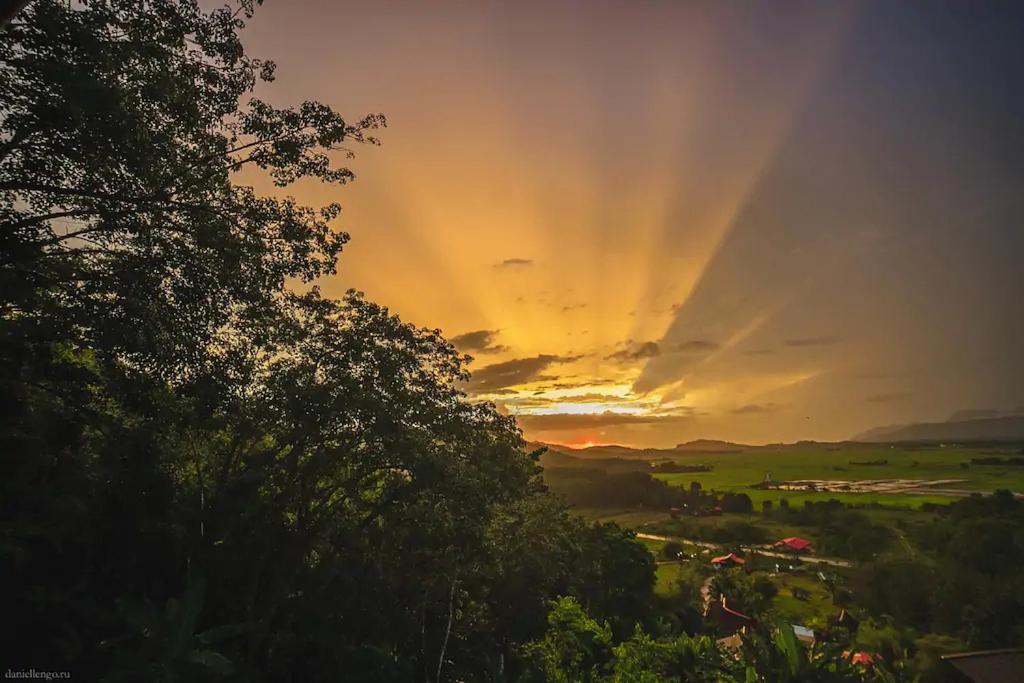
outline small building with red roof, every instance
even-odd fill
[[[711,563],[717,569],[737,566],[741,566],[745,564],[745,560],[741,557],[732,553],[726,555],[712,558]]]
[[[844,651],[843,656],[850,661],[851,664],[861,666],[867,669],[873,668],[875,655],[866,651],[859,651],[855,652],[851,651]]]
[[[787,537],[773,544],[776,549],[793,552],[813,552],[812,543],[810,540],[798,537]]]

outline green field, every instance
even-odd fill
[[[677,584],[681,573],[682,567],[682,563],[662,563],[657,566],[656,571],[656,577],[655,594],[664,597],[668,597],[675,594],[677,590]]]
[[[821,581],[815,575],[799,575],[777,574],[771,577],[780,591],[773,600],[773,607],[780,617],[788,622],[811,626],[822,626],[827,622],[828,618],[836,613],[838,608],[833,605],[830,594]],[[809,594],[805,599],[796,598],[793,592],[793,588],[801,588]]]
[[[574,513],[591,522],[615,523],[626,528],[638,528],[653,523],[669,519],[668,511],[661,510],[627,510],[615,508],[575,508]]]
[[[788,499],[791,503],[837,499],[852,503],[871,503],[915,507],[924,502],[947,503],[955,498],[949,495],[828,492],[803,492],[754,489],[750,487],[768,476],[777,481],[801,479],[829,479],[858,481],[878,479],[960,479],[965,481],[941,486],[972,491],[990,491],[1000,487],[1024,493],[1024,468],[1015,467],[970,465],[966,470],[962,465],[974,458],[993,454],[992,450],[953,448],[906,449],[881,446],[877,448],[830,450],[826,448],[760,448],[738,453],[708,454],[680,454],[672,457],[675,462],[687,464],[706,464],[713,468],[708,472],[692,472],[654,475],[669,483],[684,485],[696,480],[706,489],[747,493],[757,505],[766,500]],[[862,461],[886,460],[888,464],[881,466],[852,465],[851,461]]]
[[[851,548],[837,547],[835,528],[823,528],[779,514],[761,515],[761,501],[772,500],[776,511],[783,497],[796,509],[805,502],[835,499],[854,505],[863,504],[858,513],[871,522],[890,531],[885,554],[921,557],[916,539],[937,519],[936,513],[920,509],[924,502],[949,503],[957,498],[953,496],[890,493],[804,492],[754,489],[750,484],[763,480],[767,473],[776,481],[803,479],[856,481],[892,479],[942,480],[959,479],[957,483],[942,486],[967,491],[987,492],[1001,487],[1024,492],[1024,472],[1020,468],[972,465],[961,467],[973,458],[991,455],[992,451],[936,448],[919,450],[886,448],[839,450],[796,448],[775,451],[763,449],[740,453],[678,455],[676,462],[710,464],[712,471],[658,474],[656,478],[684,487],[697,480],[705,491],[746,493],[754,502],[754,514],[731,513],[715,516],[680,516],[674,520],[666,509],[607,507],[576,508],[575,512],[590,521],[612,522],[642,532],[714,543],[723,548],[771,542],[790,536],[808,537],[823,556],[858,557]],[[813,578],[789,578],[782,581],[776,607],[789,619],[806,621],[822,613],[821,588]],[[658,593],[663,595],[670,591],[679,569],[663,563],[658,568]],[[801,587],[813,593],[807,601],[793,597],[789,584],[810,583]],[[656,558],[661,560],[662,542],[643,541]],[[856,465],[850,463],[886,460],[886,465]]]

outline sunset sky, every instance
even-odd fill
[[[327,294],[355,287],[416,325],[440,328],[474,359],[468,392],[518,416],[527,437],[553,442],[667,446],[699,437],[751,442],[842,438],[879,425],[1021,410],[1024,403],[1024,23],[1014,3],[479,2],[365,3],[268,0],[244,35],[251,53],[276,60],[279,80],[259,93],[277,104],[317,98],[351,117],[382,111],[390,120],[379,148],[356,149],[357,182],[340,191],[304,183],[288,191],[307,203],[339,200],[346,209],[338,226],[352,235]]]

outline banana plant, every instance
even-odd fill
[[[234,674],[236,669],[234,663],[212,647],[218,643],[251,630],[251,624],[239,624],[220,626],[197,633],[196,629],[205,600],[207,584],[206,579],[198,578],[189,584],[182,597],[167,600],[162,611],[152,604],[128,599],[118,600],[118,610],[127,627],[128,633],[122,637],[105,642],[104,646],[113,651],[115,663],[107,679],[111,683],[142,678],[162,683],[173,683],[198,680],[215,680]]]

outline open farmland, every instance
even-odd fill
[[[673,454],[671,460],[683,464],[707,464],[712,468],[705,472],[655,473],[656,477],[671,484],[687,486],[695,480],[705,489],[747,493],[757,505],[762,501],[786,498],[792,503],[810,500],[820,501],[832,498],[854,503],[875,503],[916,507],[925,502],[945,503],[973,492],[986,492],[1002,488],[1024,493],[1024,467],[970,464],[971,459],[992,456],[993,449],[973,449],[956,447],[908,448],[881,446],[876,448],[832,449],[825,447],[784,446],[777,449],[766,447],[734,453],[701,454]],[[860,482],[887,480],[908,480],[936,482],[933,486],[876,486],[870,491],[824,491],[761,489],[751,487],[767,478],[777,482],[834,480],[854,484]]]

